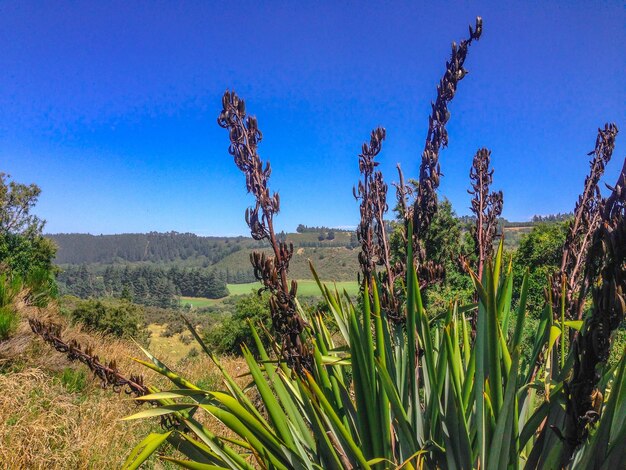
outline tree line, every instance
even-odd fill
[[[140,304],[165,308],[178,307],[178,296],[221,298],[229,295],[225,279],[214,271],[203,269],[183,269],[176,267],[165,269],[155,266],[142,266],[138,267],[122,266],[108,266],[99,274],[85,264],[77,266],[69,266],[58,273],[57,280],[61,292],[82,298],[113,297],[124,298]]]
[[[250,238],[242,237],[203,237],[190,233],[167,232],[167,233],[150,232],[146,233],[106,235],[97,235],[73,233],[69,234],[55,234],[47,235],[58,247],[57,255],[55,260],[57,264],[63,264],[102,263],[106,264],[124,261],[129,262],[170,262],[191,259],[203,258],[205,267],[212,265],[229,255],[247,247],[255,247],[259,244]]]

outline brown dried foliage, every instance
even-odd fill
[[[255,117],[247,115],[244,100],[239,98],[235,92],[226,91],[222,100],[223,108],[218,118],[218,124],[229,131],[230,144],[229,152],[234,158],[235,164],[245,174],[247,191],[252,193],[256,201],[255,206],[246,210],[245,217],[253,238],[257,240],[268,240],[275,255],[269,256],[261,252],[253,252],[250,258],[256,278],[263,283],[264,289],[271,291],[270,306],[274,331],[281,343],[282,349],[281,355],[293,370],[311,369],[311,353],[301,337],[306,325],[298,313],[295,300],[297,291],[297,283],[293,280],[289,283],[287,276],[290,260],[293,254],[293,244],[278,239],[274,231],[273,216],[280,211],[280,199],[277,193],[271,194],[268,185],[271,169],[269,162],[263,165],[257,149],[262,137]]]
[[[582,315],[582,310],[584,299],[580,297],[580,301],[575,301],[574,294],[580,288],[584,278],[584,265],[587,253],[592,242],[593,235],[601,223],[602,218],[601,209],[602,200],[598,184],[606,165],[610,161],[615,144],[615,140],[618,130],[614,123],[605,124],[604,129],[599,129],[594,150],[587,155],[594,156],[590,162],[590,172],[585,180],[584,189],[577,202],[574,213],[574,219],[570,224],[563,251],[560,269],[552,278],[552,297],[554,301],[555,312],[559,311],[562,287],[565,283],[565,311],[568,318],[580,319]],[[583,290],[587,290],[589,286],[584,286]]]
[[[503,201],[503,195],[501,191],[495,192],[489,192],[493,179],[493,169],[490,169],[490,159],[491,151],[483,147],[475,154],[470,172],[470,176],[472,189],[467,192],[472,195],[471,208],[476,217],[476,225],[473,229],[472,233],[474,240],[478,262],[477,267],[477,274],[481,279],[485,262],[493,255],[493,243],[497,229],[498,219],[502,213]]]
[[[566,441],[568,458],[576,447],[588,436],[588,424],[597,421],[599,409],[594,405],[602,402],[602,397],[596,386],[600,378],[598,366],[606,363],[609,356],[612,333],[626,317],[626,158],[618,180],[609,198],[600,201],[598,213],[601,220],[593,234],[586,257],[585,268],[585,279],[580,295],[583,299],[586,295],[585,286],[593,286],[591,290],[593,306],[583,333],[574,337],[575,360],[572,378],[567,385],[566,391],[570,397],[567,404]],[[613,126],[615,134],[618,129]]]

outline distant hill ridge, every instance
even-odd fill
[[[62,233],[45,235],[58,245],[56,263],[60,265],[90,265],[97,270],[104,269],[105,265],[148,264],[208,269],[223,273],[228,282],[249,282],[253,277],[248,255],[254,250],[270,248],[266,242],[258,242],[249,237],[229,237],[201,236],[190,233],[168,232],[149,232],[106,235],[95,235],[80,233]],[[279,233],[279,237],[293,243],[296,250],[291,265],[290,274],[299,279],[311,279],[308,260],[312,260],[321,277],[326,280],[346,281],[355,279],[358,271],[358,243],[354,231],[324,227],[308,227],[300,224],[298,233]],[[517,248],[521,236],[530,231],[539,222],[551,222],[553,217],[535,217],[533,221],[517,222],[501,221],[505,231],[505,248],[512,250]],[[471,217],[459,217],[463,224],[472,224]]]
[[[258,242],[249,237],[224,237],[202,236],[190,233],[166,232],[151,232],[147,233],[132,233],[105,235],[97,235],[78,233],[69,233],[49,234],[45,236],[55,242],[58,247],[56,264],[107,264],[148,262],[153,263],[165,263],[193,261],[192,265],[207,267],[214,265],[230,255],[241,250],[259,249],[268,247],[267,242]],[[296,248],[304,247],[315,248],[345,247],[349,245],[356,246],[356,238],[352,232],[330,229],[322,236],[318,233],[310,232],[289,234],[281,233],[279,236],[293,243]]]

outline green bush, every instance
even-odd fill
[[[19,322],[18,316],[12,307],[8,306],[0,307],[0,341],[3,341],[9,338],[15,331]]]
[[[24,278],[28,277],[29,273],[36,270],[42,270],[48,272],[54,272],[53,260],[56,253],[56,247],[53,242],[38,234],[18,234],[6,233],[0,235],[0,261],[7,267],[10,272],[18,274]]]
[[[80,369],[76,370],[66,366],[60,374],[59,379],[61,383],[66,389],[69,393],[80,393],[84,391],[87,385],[87,380],[88,378],[84,370]]]
[[[258,351],[251,340],[248,320],[257,325],[262,325],[269,330],[271,329],[271,320],[268,302],[268,295],[249,294],[240,298],[235,305],[233,314],[225,319],[221,324],[215,327],[208,332],[205,339],[210,348],[214,351],[221,354],[240,354],[242,346],[245,344],[257,355]]]
[[[53,270],[42,267],[34,267],[27,273],[26,280],[26,285],[28,289],[27,300],[29,304],[39,307],[46,307],[50,300],[58,297],[58,288]]]
[[[555,272],[560,266],[567,231],[569,222],[550,223],[540,224],[534,227],[530,233],[522,236],[520,245],[513,258],[514,276],[514,285],[513,298],[519,298],[519,287],[525,272],[529,272],[528,306],[531,313],[537,317],[544,303],[544,290],[547,283],[547,277]]]
[[[71,317],[73,321],[81,323],[93,330],[100,331],[120,337],[137,337],[141,333],[140,329],[143,319],[143,313],[140,307],[127,301],[111,301],[90,300],[88,301],[80,302],[76,308],[71,312]]]
[[[20,277],[16,275],[11,276],[5,273],[0,274],[0,342],[8,339],[15,331],[19,322],[19,317],[14,305],[14,300],[23,288],[23,285]]]

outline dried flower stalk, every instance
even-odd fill
[[[245,218],[254,240],[267,240],[271,245],[274,255],[270,256],[260,252],[253,252],[250,257],[255,276],[271,294],[270,305],[273,327],[281,342],[282,356],[294,371],[311,370],[311,355],[301,337],[306,325],[298,313],[296,303],[297,283],[293,280],[289,283],[287,276],[290,260],[293,254],[293,244],[279,240],[275,233],[273,222],[274,215],[280,211],[280,201],[278,193],[271,194],[268,185],[271,169],[269,162],[264,165],[256,149],[262,138],[255,116],[246,115],[244,100],[239,98],[235,92],[226,91],[222,100],[223,108],[218,118],[218,124],[229,131],[230,144],[229,152],[234,158],[235,164],[245,174],[247,190],[256,198],[255,206],[246,210]]]
[[[495,192],[489,192],[493,179],[493,169],[490,169],[490,161],[491,151],[485,148],[478,150],[473,159],[473,164],[470,170],[470,176],[472,189],[467,192],[472,195],[471,208],[476,217],[476,225],[473,229],[472,234],[474,239],[478,261],[477,273],[481,280],[484,264],[493,255],[493,243],[497,228],[498,220],[502,212],[503,204],[503,195],[501,191]]]
[[[141,397],[158,390],[144,385],[143,376],[131,374],[129,378],[123,375],[118,369],[115,361],[111,361],[105,364],[101,363],[90,347],[83,349],[79,343],[72,339],[69,343],[62,339],[60,325],[52,322],[45,323],[31,317],[28,321],[32,331],[59,352],[66,355],[70,361],[78,361],[86,365],[99,380],[103,389],[110,387],[114,392],[119,394],[122,392],[135,398]],[[179,427],[181,423],[175,414],[160,416],[161,427],[168,429]],[[163,404],[156,401],[146,401],[156,406]],[[140,405],[147,402],[137,400],[136,404]]]
[[[362,152],[359,156],[359,170],[363,178],[353,190],[354,199],[360,200],[360,213],[361,219],[356,231],[357,239],[361,244],[361,251],[358,257],[363,275],[362,285],[366,283],[371,286],[375,263],[375,232],[376,213],[374,199],[380,199],[380,194],[375,193],[376,188],[372,187],[375,172],[375,168],[379,163],[373,160],[380,152],[382,148],[382,142],[386,135],[384,128],[377,128],[371,132],[370,143],[363,143]],[[383,199],[386,195],[386,187]]]
[[[552,288],[555,311],[560,311],[561,287],[565,282],[565,295],[566,317],[571,318],[581,318],[584,298],[578,302],[574,302],[574,294],[579,288],[583,279],[584,271],[584,262],[593,236],[601,221],[600,205],[602,200],[598,184],[606,165],[610,161],[615,144],[615,140],[618,130],[615,124],[605,124],[604,129],[599,129],[594,150],[587,155],[594,156],[590,162],[590,172],[585,180],[584,189],[577,202],[574,213],[574,219],[570,224],[563,251],[560,269],[552,278]],[[582,290],[587,290],[587,286]]]
[[[44,323],[36,319],[29,319],[29,324],[33,332],[41,337],[58,351],[66,355],[70,361],[78,361],[86,365],[101,382],[102,389],[110,386],[117,394],[124,390],[126,394],[136,397],[142,396],[148,394],[148,389],[143,383],[143,377],[132,375],[128,378],[122,375],[117,368],[115,361],[104,364],[100,363],[98,356],[94,355],[90,347],[83,349],[74,339],[68,343],[62,340],[61,335],[61,326],[54,323]]]
[[[359,156],[359,169],[363,179],[353,191],[354,197],[361,201],[360,206],[361,220],[357,228],[357,238],[361,245],[361,251],[359,255],[359,262],[363,274],[362,289],[366,283],[371,291],[373,287],[373,278],[376,266],[382,266],[383,270],[379,275],[381,291],[381,306],[390,318],[399,318],[399,307],[394,290],[395,281],[397,273],[392,267],[390,248],[384,217],[388,210],[387,197],[388,188],[383,178],[382,172],[374,169],[380,164],[373,159],[381,152],[382,142],[386,136],[386,130],[380,127],[372,131],[369,144],[365,142],[362,147],[362,152]]]
[[[612,333],[626,317],[626,158],[619,178],[608,199],[600,201],[599,213],[601,220],[593,234],[586,257],[584,286],[593,286],[592,291],[593,307],[583,332],[573,339],[575,360],[572,377],[565,390],[568,395],[566,427],[565,431],[566,459],[569,460],[575,448],[585,440],[588,434],[589,424],[595,422],[599,417],[602,396],[596,385],[600,379],[599,366],[605,364],[609,356]],[[617,128],[613,125],[613,131],[617,133]],[[586,295],[583,288],[581,296]]]
[[[446,64],[446,71],[437,88],[437,100],[432,104],[432,112],[429,118],[429,125],[425,145],[421,159],[418,190],[413,209],[414,233],[417,240],[423,240],[436,211],[437,205],[436,191],[439,185],[441,173],[439,161],[439,151],[448,144],[448,136],[445,126],[451,116],[447,104],[454,98],[459,82],[469,73],[463,66],[467,56],[468,49],[473,40],[479,40],[482,33],[482,18],[477,16],[475,29],[469,26],[469,38],[459,44],[453,43],[452,48],[451,58]]]
[[[445,273],[443,266],[426,259],[426,251],[422,241],[424,240],[437,209],[437,197],[436,193],[441,175],[439,160],[439,151],[448,144],[448,136],[445,126],[451,116],[447,105],[455,96],[458,84],[468,73],[464,66],[469,47],[474,40],[479,40],[482,33],[482,18],[477,16],[475,28],[469,27],[469,38],[464,40],[458,45],[453,42],[451,57],[446,63],[446,71],[437,87],[437,97],[432,106],[427,135],[421,158],[419,178],[415,193],[415,200],[411,207],[406,203],[407,197],[413,193],[404,184],[402,174],[398,167],[401,181],[397,187],[398,207],[405,221],[405,240],[409,220],[413,221],[413,242],[415,257],[415,265],[417,266],[421,287],[436,283],[443,279]],[[405,267],[398,265],[398,271],[405,271]]]

